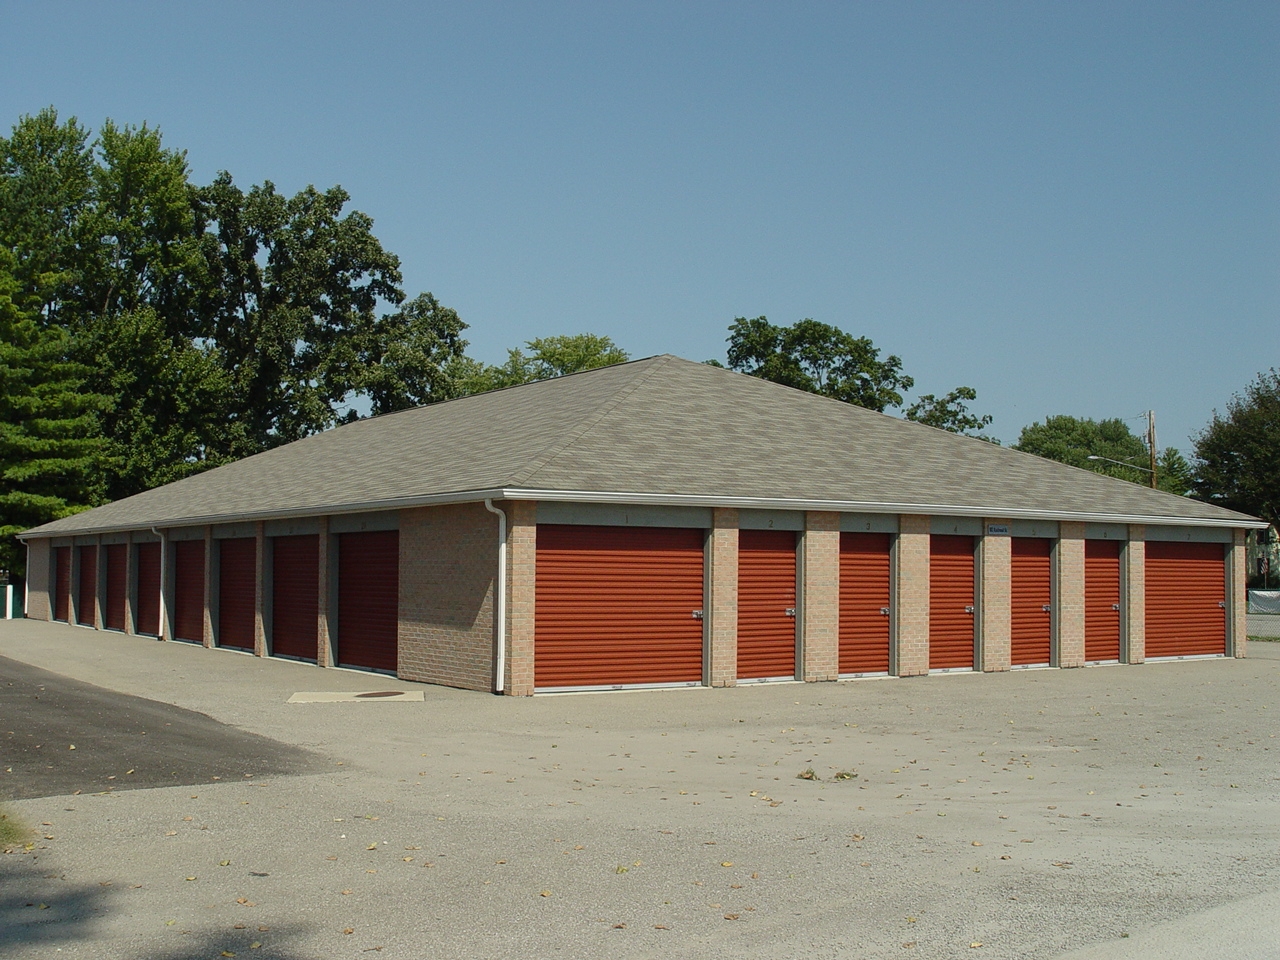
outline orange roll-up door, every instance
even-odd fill
[[[319,542],[317,534],[273,538],[272,655],[316,661],[318,648]]]
[[[1147,542],[1145,566],[1146,658],[1226,654],[1225,578],[1226,574],[1224,547],[1219,543]]]
[[[54,619],[69,622],[70,618],[71,566],[71,547],[56,547],[54,551],[54,564],[55,568],[54,583]]]
[[[972,669],[975,664],[975,580],[974,537],[937,534],[930,536],[929,669]]]
[[[890,664],[890,619],[888,615],[891,601],[890,535],[885,533],[845,533],[840,535],[839,644],[839,673],[844,674],[888,673]]]
[[[104,610],[104,625],[106,629],[121,631],[126,629],[126,613],[128,562],[128,544],[110,544],[104,548],[104,560],[106,564]]]
[[[395,672],[398,662],[399,537],[397,530],[340,534],[338,555],[339,581],[337,657],[340,665]]]
[[[794,679],[796,675],[796,534],[791,531],[765,530],[739,530],[738,577],[737,675],[739,679]]]
[[[1014,537],[1011,542],[1011,662],[1014,666],[1045,665],[1051,663],[1051,588],[1052,580],[1051,561],[1053,540],[1041,538]]]
[[[1121,542],[1113,540],[1091,540],[1085,540],[1085,661],[1090,662],[1119,661],[1121,647]]]
[[[202,642],[204,619],[204,589],[205,545],[203,540],[177,541],[171,545],[175,552],[175,567],[173,627],[175,639],[196,642]]]
[[[534,660],[536,688],[698,683],[702,680],[703,530],[679,528],[644,528],[539,524],[537,528]]]
[[[254,649],[257,540],[253,538],[229,538],[217,541],[219,552],[219,582],[217,642],[219,646],[251,651]]]
[[[97,547],[93,545],[77,547],[79,564],[79,580],[77,594],[76,615],[77,623],[88,626],[96,626],[97,571]]]
[[[155,636],[160,634],[161,544],[157,542],[138,543],[137,550],[137,633]]]

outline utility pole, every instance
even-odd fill
[[[1150,487],[1154,490],[1157,486],[1157,464],[1155,418],[1154,411],[1149,409],[1148,414],[1148,439],[1150,462]]]

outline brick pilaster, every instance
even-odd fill
[[[802,678],[806,681],[836,680],[839,674],[839,574],[840,514],[833,512],[807,511],[801,549],[802,579]]]
[[[265,525],[262,520],[255,523],[255,598],[254,621],[254,652],[256,656],[263,657],[268,656],[265,615],[266,587],[266,552]]]
[[[105,629],[105,600],[107,564],[101,535],[97,535],[95,549],[96,557],[96,571],[97,581],[95,587],[95,627],[99,630]]]
[[[53,619],[53,608],[52,559],[51,540],[47,538],[38,538],[27,542],[27,573],[26,577],[27,601],[26,617],[48,621]]]
[[[534,661],[536,581],[536,501],[511,501],[503,505],[508,516],[508,541],[507,650],[504,692],[512,696],[530,696],[534,690]]]
[[[708,664],[705,672],[711,687],[736,686],[737,676],[738,557],[738,510],[733,508],[714,508],[712,526],[709,542],[708,575],[709,594],[707,615],[711,623],[707,626],[708,645]]]
[[[161,554],[160,575],[160,605],[159,640],[171,642],[174,638],[175,587],[176,573],[176,544],[172,539],[168,530],[160,529]]]
[[[1145,663],[1145,525],[1130,525],[1124,560],[1126,597],[1122,604],[1125,610],[1127,662],[1132,664]]]
[[[330,667],[335,665],[334,650],[331,641],[330,616],[331,596],[331,574],[332,552],[330,548],[329,517],[323,516],[319,518],[318,541],[318,593],[317,616],[317,666]]]
[[[1247,657],[1247,568],[1246,531],[1242,529],[1233,530],[1233,538],[1228,560],[1229,565],[1227,607],[1228,622],[1231,627],[1232,647],[1231,654],[1237,658]]]
[[[215,546],[211,526],[205,526],[203,533],[204,558],[203,563],[203,609],[201,642],[204,647],[211,648],[214,643],[213,616],[213,591],[215,587],[213,550]]]
[[[1059,524],[1059,539],[1057,547],[1056,584],[1056,605],[1057,667],[1082,667],[1085,662],[1085,570],[1084,549],[1085,524],[1065,521]]]
[[[126,635],[136,635],[135,602],[137,587],[137,549],[134,542],[132,530],[126,536],[125,544],[126,570],[124,631]]]
[[[895,607],[897,676],[926,675],[929,669],[929,575],[930,517],[918,515],[900,515],[899,532],[896,543],[896,565],[894,589]]]
[[[1007,535],[990,535],[985,533],[989,524],[1009,526],[1009,519],[985,518],[984,533],[980,541],[979,558],[980,647],[982,656],[981,669],[988,672],[1009,670],[1011,664],[1011,537]]]

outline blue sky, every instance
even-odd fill
[[[1162,444],[1191,449],[1188,437],[1277,356],[1280,246],[1280,5],[1270,3],[538,3],[182,4],[5,2],[0,67],[0,123],[51,105],[95,128],[105,118],[160,126],[169,146],[185,149],[197,182],[226,168],[243,187],[269,178],[284,190],[343,184],[386,246],[401,256],[408,293],[429,289],[470,323],[471,355],[493,362],[530,337],[586,331],[608,335],[637,357],[668,352],[699,360],[724,355],[726,327],[737,316],[830,322],[899,355],[922,393],[971,384],[996,436],[1012,442],[1023,425],[1051,414],[1134,417],[1153,406]]]

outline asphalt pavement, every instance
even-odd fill
[[[0,656],[0,737],[4,760],[0,768],[0,800],[7,800],[209,783],[222,780],[305,773],[318,770],[322,760],[309,752],[229,725],[192,710],[110,690],[62,676]]]

